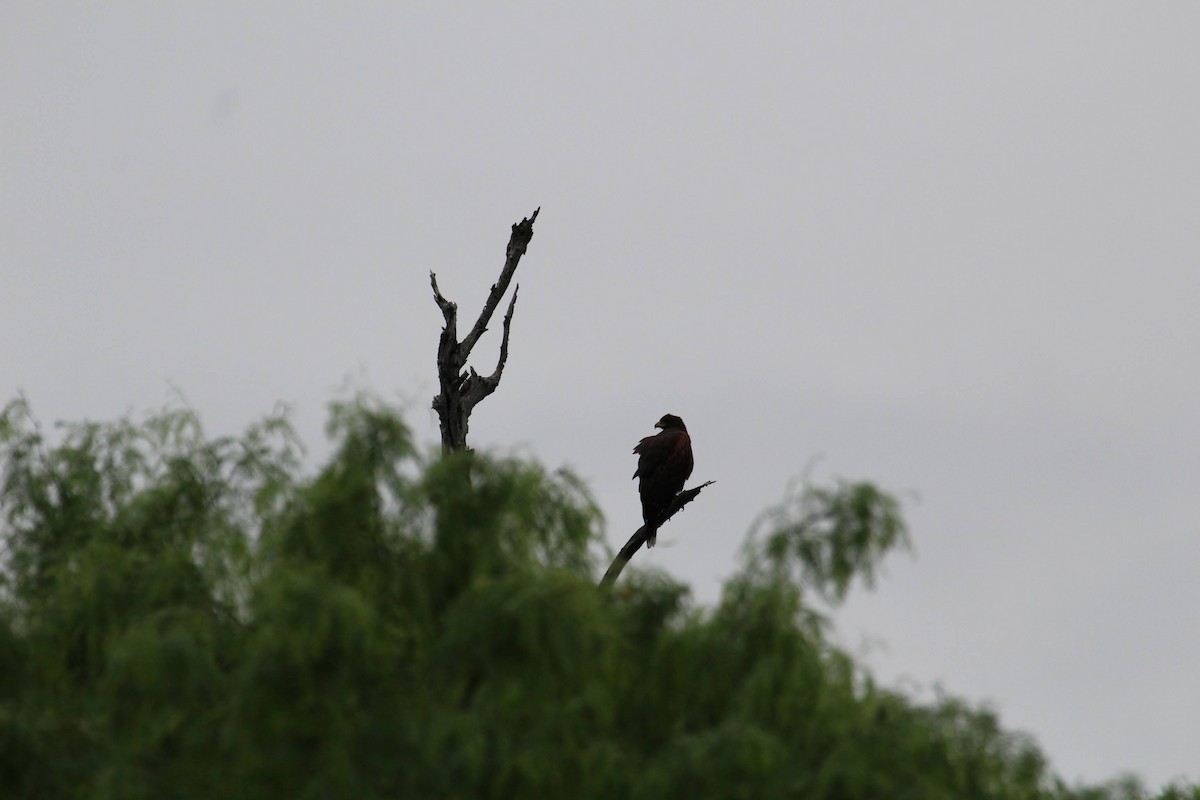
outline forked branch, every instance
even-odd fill
[[[673,516],[699,495],[704,488],[715,482],[708,481],[698,486],[681,492],[677,495],[659,520],[645,524],[638,529],[621,549],[599,584],[600,589],[608,588],[614,583],[633,556],[647,541],[651,533],[655,532]]]
[[[533,235],[533,224],[540,211],[538,207],[530,217],[514,224],[506,252],[506,259],[498,280],[492,287],[478,318],[465,338],[460,342],[457,338],[457,305],[442,295],[438,286],[435,273],[430,273],[434,299],[442,312],[445,323],[439,341],[437,360],[439,391],[431,403],[439,418],[443,451],[447,453],[466,449],[466,437],[470,413],[480,401],[495,391],[499,384],[507,358],[511,324],[519,286],[515,288],[503,321],[503,329],[499,359],[495,370],[489,376],[481,376],[472,368],[464,369],[471,352],[484,332],[509,285]]]

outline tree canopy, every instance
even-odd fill
[[[0,565],[0,787],[5,798],[693,798],[947,798],[1150,798],[1132,778],[1090,788],[1064,785],[1030,737],[1004,730],[994,714],[946,695],[926,704],[879,685],[848,655],[832,645],[817,599],[836,604],[859,580],[869,585],[885,555],[908,540],[897,502],[869,482],[800,487],[763,515],[745,546],[743,561],[712,608],[695,604],[685,586],[658,572],[631,568],[610,590],[595,585],[608,557],[600,510],[582,482],[568,471],[470,451],[436,455],[417,445],[398,414],[377,400],[361,398],[332,407],[333,454],[312,473],[284,416],[271,415],[239,437],[208,438],[192,411],[176,407],[135,422],[72,424],[47,435],[20,399],[0,414],[2,561]],[[1200,798],[1200,788],[1163,788],[1159,798]]]

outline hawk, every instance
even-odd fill
[[[654,425],[662,431],[653,436],[643,438],[632,452],[640,457],[633,478],[640,478],[639,487],[644,523],[656,525],[650,532],[647,539],[647,547],[655,547],[657,527],[662,521],[661,517],[674,498],[682,489],[693,469],[693,457],[690,437],[682,418],[672,414],[666,414]]]

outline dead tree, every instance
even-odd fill
[[[466,337],[460,342],[457,338],[457,305],[440,294],[435,274],[431,271],[430,275],[435,300],[442,312],[445,324],[440,337],[437,358],[439,393],[434,397],[432,406],[439,416],[443,453],[466,451],[466,437],[470,415],[475,406],[498,387],[507,358],[510,330],[519,284],[515,289],[503,321],[503,330],[498,363],[491,375],[481,376],[472,368],[463,371],[472,350],[485,331],[509,284],[533,234],[533,224],[539,212],[540,206],[531,216],[513,224],[504,265],[498,280],[492,287],[481,313]]]
[[[626,565],[637,551],[644,545],[651,533],[656,531],[668,520],[699,495],[703,489],[714,482],[708,481],[696,487],[680,492],[664,512],[660,519],[648,522],[639,528],[621,549],[599,584],[601,589],[608,588],[615,582]]]

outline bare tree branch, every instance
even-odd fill
[[[540,211],[540,206],[531,217],[513,225],[509,243],[506,250],[506,262],[498,280],[492,287],[480,315],[472,329],[462,342],[462,346],[468,355],[486,330],[491,317],[508,287],[514,274],[520,259],[526,251],[533,234],[532,226]]]
[[[515,288],[508,308],[503,320],[502,338],[497,366],[493,373],[485,378],[480,378],[471,370],[472,376],[478,379],[477,384],[479,397],[471,403],[473,405],[494,391],[497,387],[508,356],[508,350],[511,322],[519,289],[519,283]]]
[[[439,340],[438,357],[439,379],[442,375],[443,365],[453,366],[455,361],[456,341],[457,305],[447,299],[440,293],[435,274],[431,270],[430,275],[435,299],[444,316],[445,324]],[[455,371],[462,366],[454,367]]]
[[[431,282],[435,301],[442,312],[445,322],[439,341],[437,357],[439,392],[434,398],[432,406],[439,416],[443,451],[447,453],[466,449],[466,436],[470,414],[474,407],[498,387],[507,358],[510,332],[517,294],[515,289],[503,322],[503,334],[497,367],[491,375],[482,377],[471,367],[465,375],[463,370],[474,347],[484,332],[509,285],[533,235],[533,224],[540,211],[540,206],[531,216],[513,225],[504,265],[498,281],[493,285],[479,316],[469,333],[460,343],[457,339],[457,305],[442,296],[435,275],[431,270]]]
[[[614,583],[633,556],[645,543],[651,534],[655,532],[672,517],[698,496],[705,487],[711,485],[715,481],[708,481],[698,486],[679,493],[665,511],[661,518],[653,523],[646,523],[638,529],[621,549],[599,584],[600,589],[608,588]]]

